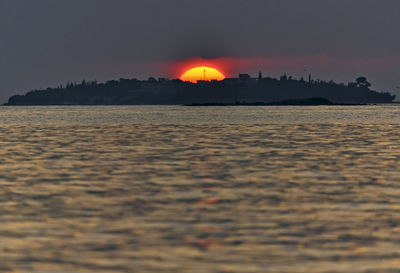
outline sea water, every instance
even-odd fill
[[[176,106],[76,107],[0,107],[0,272],[52,273],[121,272],[292,272],[400,272],[400,107],[395,105],[376,106],[271,107],[191,107]]]

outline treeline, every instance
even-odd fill
[[[371,85],[365,77],[358,77],[355,82],[344,84],[309,79],[306,82],[303,78],[297,79],[283,75],[280,79],[268,78],[253,78],[243,73],[239,78],[230,78],[223,81],[203,82],[196,84],[162,78],[157,79],[153,78],[143,81],[135,79],[121,79],[117,81],[113,80],[105,83],[99,83],[95,81],[83,81],[79,83],[68,83],[64,86],[30,91],[23,95],[16,95],[9,98],[7,105],[146,105],[175,105],[210,102],[235,103],[239,101],[252,102],[271,102],[289,99],[296,99],[318,97],[327,99],[335,103],[391,103],[396,97],[388,92],[378,92],[370,89]]]

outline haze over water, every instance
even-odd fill
[[[164,106],[87,107],[2,107],[0,113],[0,272],[77,272],[295,272],[400,272],[400,138],[400,108],[396,105],[377,106],[288,107],[194,107]]]

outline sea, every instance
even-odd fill
[[[298,273],[346,272],[359,273],[385,272],[390,273],[400,272],[400,105],[372,105],[368,106],[273,106],[257,107],[109,106],[0,107],[0,272],[33,273],[118,273],[143,272],[244,273],[267,272]]]

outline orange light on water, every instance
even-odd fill
[[[195,67],[187,70],[180,78],[183,82],[184,81],[196,83],[199,81],[207,81],[216,80],[220,81],[225,79],[225,77],[223,73],[216,69],[211,67],[205,66],[198,66],[200,67]]]

